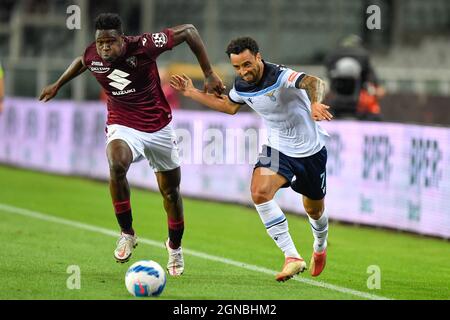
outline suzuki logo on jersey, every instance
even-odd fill
[[[107,76],[110,79],[114,82],[110,82],[109,85],[120,90],[122,90],[131,83],[131,81],[125,78],[129,76],[129,74],[120,70],[116,69]]]

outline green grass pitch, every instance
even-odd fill
[[[279,271],[283,263],[283,256],[267,234],[255,210],[236,205],[208,202],[184,198],[185,216],[185,233],[183,241],[185,252],[185,274],[179,278],[169,278],[164,292],[158,299],[234,299],[238,300],[251,299],[285,300],[302,299],[367,299],[378,298],[401,299],[450,299],[450,242],[390,231],[330,223],[327,267],[319,278],[313,278],[307,272],[285,283],[276,283],[273,272]],[[136,189],[132,190],[132,203],[135,229],[139,238],[144,239],[136,249],[129,263],[122,265],[115,262],[112,255],[117,238],[111,231],[118,233],[117,223],[113,211],[107,184],[78,178],[50,175],[0,166],[0,299],[136,299],[127,292],[124,283],[124,274],[133,261],[150,258],[165,266],[167,254],[162,245],[167,236],[167,225],[160,194]],[[309,262],[313,239],[306,217],[288,215],[291,234],[302,256]],[[78,265],[81,271],[81,288],[73,290],[67,288],[66,282],[70,275],[67,271],[69,265]],[[368,266],[379,266],[381,289],[368,289]],[[24,208],[33,214],[19,214]]]

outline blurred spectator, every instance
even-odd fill
[[[373,68],[371,65],[368,51],[363,48],[361,38],[355,35],[349,35],[340,44],[340,46],[328,55],[325,60],[325,64],[327,71],[327,75],[330,81],[330,91],[327,101],[332,107],[336,118],[355,118],[363,120],[381,120],[380,107],[378,101],[385,93],[384,89],[380,86],[379,81]]]
[[[1,114],[4,108],[4,98],[5,94],[4,85],[4,72],[1,63],[0,64],[0,112]]]
[[[159,68],[159,72],[161,84],[161,87],[163,91],[167,101],[169,104],[172,110],[181,108],[180,107],[180,102],[178,94],[178,91],[171,87],[169,82],[170,80],[170,75],[167,69],[163,68]]]

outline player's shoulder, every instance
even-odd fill
[[[125,40],[129,49],[127,50],[136,51],[146,51],[154,49],[159,50],[165,48],[171,49],[172,43],[170,37],[174,32],[170,29],[165,29],[158,32],[147,32],[137,36],[127,36]]]
[[[280,83],[282,76],[289,70],[286,66],[269,62],[263,61],[264,67],[263,75],[260,81],[256,84],[250,84],[245,81],[241,78],[239,76],[235,78],[234,85],[236,91],[241,92],[256,92],[267,89],[267,88],[275,86]]]
[[[140,52],[141,51],[145,50],[146,43],[148,40],[145,33],[140,35],[132,36],[125,36],[125,40],[127,47],[127,52],[131,54],[135,54]]]

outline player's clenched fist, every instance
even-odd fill
[[[212,72],[210,75],[205,78],[204,91],[210,93],[214,93],[218,96],[219,96],[224,92],[225,88],[222,81],[218,75],[216,73]]]

